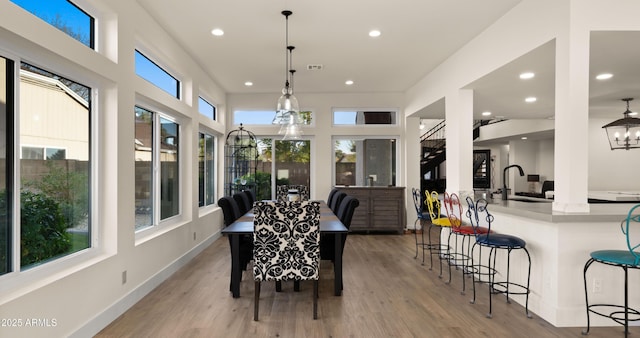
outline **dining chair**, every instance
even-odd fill
[[[238,192],[233,195],[233,198],[236,202],[239,208],[240,214],[243,215],[248,212],[252,208],[252,204],[250,201],[248,195],[243,192]]]
[[[638,237],[637,223],[640,223],[640,209],[636,211],[640,204],[637,204],[630,209],[626,218],[621,222],[620,226],[621,230],[625,237],[627,249],[623,250],[602,250],[591,252],[590,257],[585,264],[583,273],[587,319],[587,327],[583,334],[588,334],[590,329],[590,312],[611,319],[615,322],[624,326],[625,338],[629,333],[629,321],[636,321],[640,320],[640,312],[636,309],[629,307],[628,294],[628,269],[640,269],[640,252],[637,251],[640,247],[640,241]],[[590,266],[595,262],[607,265],[621,268],[624,272],[624,305],[614,304],[589,304],[588,290],[587,285],[587,272]],[[635,236],[630,235],[633,230]],[[628,318],[631,313],[632,318]]]
[[[359,200],[352,196],[346,196],[342,200],[336,216],[337,216],[347,229],[349,229],[355,210],[359,205]],[[333,262],[335,259],[335,234],[322,234],[320,243],[321,249],[321,258],[324,260],[330,260]],[[341,243],[343,252],[348,234],[343,234]]]
[[[288,192],[289,188],[288,185],[279,185],[277,186],[276,187],[276,200],[279,201],[287,201],[288,199]]]
[[[333,213],[337,215],[339,207],[342,201],[347,195],[344,191],[339,191],[337,192],[336,192],[333,198],[332,202],[329,206]]]
[[[330,206],[335,195],[335,194],[340,190],[336,188],[332,188],[327,198],[326,202],[328,206]]]
[[[223,212],[225,226],[228,226],[237,220],[242,214],[235,199],[228,196],[224,196],[219,199],[217,203]],[[252,236],[241,236],[239,241],[240,245],[239,247],[240,257],[240,266],[244,272],[245,271],[249,262],[251,261],[253,254],[253,240]],[[230,235],[228,238],[230,251],[232,243]]]
[[[253,204],[256,200],[256,196],[254,191],[249,189],[241,191],[245,194],[246,194],[250,204],[250,210],[253,206]]]
[[[305,185],[291,185],[290,184],[289,189],[294,189],[298,190],[298,194],[300,195],[300,198],[302,201],[306,201],[310,199],[309,187]]]
[[[439,277],[442,278],[442,260],[447,259],[446,255],[449,249],[448,244],[443,244],[441,239],[442,235],[442,229],[446,228],[450,230],[451,225],[449,219],[441,214],[441,205],[437,191],[431,191],[425,190],[425,204],[427,205],[429,213],[430,221],[428,233],[428,245],[423,245],[423,249],[428,249],[430,253],[430,266],[429,270],[432,270],[433,264],[433,257],[434,253],[438,256],[440,265],[440,272]],[[434,227],[438,228],[438,243],[433,243],[431,236],[432,228]]]
[[[311,201],[283,202],[279,201],[271,202],[260,201],[254,204],[254,249],[253,253],[254,263],[253,267],[255,286],[254,321],[258,320],[261,281],[296,281],[313,280],[313,318],[317,319],[318,288],[320,253],[320,234],[319,230],[320,212],[319,202]]]
[[[474,268],[472,272],[473,276],[473,298],[471,303],[475,303],[476,297],[476,284],[481,283],[488,284],[489,296],[489,309],[488,318],[492,318],[492,294],[505,294],[507,303],[510,303],[510,295],[525,295],[525,313],[528,318],[532,318],[528,310],[528,305],[530,290],[531,259],[524,240],[516,236],[492,232],[491,227],[494,217],[489,212],[487,207],[488,203],[485,199],[481,199],[474,201],[470,197],[466,197],[468,208],[467,214],[472,226],[476,228],[485,223],[489,232],[482,234],[474,231],[475,241],[472,248],[471,257],[475,260],[474,250],[479,247],[478,259],[478,263],[473,262]],[[526,284],[521,284],[510,279],[510,259],[511,255],[514,250],[520,250],[526,254],[528,260]],[[506,249],[506,273],[498,272],[496,268],[497,251]],[[486,265],[482,263],[482,248],[487,248],[489,252]],[[496,275],[500,275],[503,280],[496,281]]]

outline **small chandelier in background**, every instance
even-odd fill
[[[626,102],[627,107],[625,112],[623,112],[624,117],[608,124],[602,127],[606,130],[607,135],[610,144],[611,150],[620,149],[628,150],[634,148],[640,148],[640,118],[635,118],[630,116],[631,112],[629,109],[629,102],[633,100],[633,98],[625,98],[621,100]]]
[[[299,104],[297,99],[294,95],[293,86],[293,77],[295,70],[291,69],[292,63],[292,53],[295,47],[289,45],[288,38],[288,19],[293,11],[285,10],[280,13],[285,16],[286,27],[285,42],[286,51],[285,56],[285,85],[282,90],[282,94],[277,101],[276,113],[272,123],[281,125],[279,134],[284,134],[283,140],[296,139],[300,139],[302,132],[301,127],[303,121],[300,115]]]

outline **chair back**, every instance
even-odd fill
[[[246,213],[252,208],[252,204],[249,200],[249,197],[243,192],[238,192],[233,195],[233,198],[236,202],[239,208],[240,212],[240,216]]]
[[[633,206],[628,213],[627,218],[621,222],[621,230],[625,235],[627,243],[627,246],[631,254],[635,257],[634,264],[636,266],[640,264],[640,253],[637,252],[637,250],[640,246],[637,236],[631,236],[631,226],[634,223],[640,223],[640,214],[634,214],[639,206],[640,208],[640,204],[636,204],[638,205]]]
[[[297,189],[300,196],[301,201],[305,201],[309,200],[310,196],[309,191],[309,187],[305,185],[291,185],[290,184],[289,189]]]
[[[333,213],[337,215],[338,209],[342,200],[348,195],[343,191],[339,191],[335,193],[335,194],[331,204],[329,206]]]
[[[320,237],[319,227],[320,215],[320,202],[312,201],[283,202],[277,201],[273,202],[260,201],[254,203],[254,249],[253,253],[254,263],[253,269],[255,281],[311,280],[317,280],[319,276],[320,249],[319,245]]]
[[[276,186],[276,200],[279,201],[287,201],[288,199],[288,186],[286,185],[280,185]]]
[[[459,199],[458,195],[455,193],[448,194],[446,191],[444,194],[443,203],[445,207],[445,210],[453,231],[456,231],[456,229],[459,229],[462,224],[462,206]]]
[[[241,216],[242,214],[235,199],[229,196],[224,196],[219,199],[217,203],[219,207],[221,207],[223,211],[224,217],[225,226],[228,226]]]
[[[412,188],[412,192],[414,205],[417,215],[419,219],[423,218],[424,214],[423,203],[422,197],[420,189],[416,188]]]
[[[244,190],[243,193],[245,193],[247,196],[250,203],[250,210],[253,206],[253,202],[257,201],[256,200],[256,196],[254,191],[252,190]]]
[[[341,200],[340,206],[336,215],[345,226],[348,230],[350,227],[351,221],[356,208],[359,206],[359,200],[352,196],[346,196]]]
[[[333,188],[330,192],[327,198],[326,202],[328,206],[330,206],[335,195],[339,190],[337,188]]]
[[[489,212],[487,208],[487,201],[484,199],[479,199],[478,201],[474,202],[472,198],[466,196],[466,201],[468,205],[467,215],[473,228],[474,234],[477,238],[478,235],[484,235],[488,239],[491,234],[491,224],[493,220],[493,216]],[[480,230],[480,227],[484,227],[487,229],[484,231]]]
[[[428,208],[429,214],[432,220],[434,220],[440,218],[441,212],[441,207],[437,192],[435,191],[429,192],[427,189],[425,192],[425,198],[426,196],[425,203]]]

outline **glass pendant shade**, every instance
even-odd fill
[[[283,138],[283,140],[296,140],[301,139],[302,134],[302,130],[299,124],[289,124],[285,125],[282,125],[286,127],[285,132],[285,134]]]

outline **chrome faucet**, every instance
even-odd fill
[[[507,190],[506,173],[508,169],[514,167],[518,168],[520,176],[524,176],[524,172],[521,166],[517,165],[518,164],[514,164],[508,166],[504,168],[503,173],[503,185],[502,196],[502,200],[507,200],[507,195],[508,197]]]

